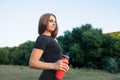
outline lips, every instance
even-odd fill
[[[56,26],[52,26],[52,29],[55,29]]]

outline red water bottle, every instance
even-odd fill
[[[64,76],[65,72],[62,70],[57,70],[56,75],[55,75],[57,79],[62,80],[62,79]],[[61,60],[65,60],[69,61],[69,56],[67,55],[63,55],[61,58]],[[66,64],[68,64],[67,62]]]

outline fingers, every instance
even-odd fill
[[[65,63],[63,63],[60,68],[60,70],[66,71],[65,72],[69,70],[69,66]]]
[[[67,64],[69,64],[68,60],[63,60],[61,61]]]
[[[68,61],[66,60],[60,60],[60,65],[59,69],[65,71],[65,72],[69,70]]]
[[[54,68],[53,69],[57,70],[61,70],[65,71],[65,72],[69,70],[68,61],[66,60],[58,60],[57,62],[53,63]]]

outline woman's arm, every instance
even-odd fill
[[[66,71],[70,68],[69,67],[65,62],[69,63],[65,60],[58,60],[57,62],[53,63],[49,63],[41,61],[40,60],[40,59],[43,54],[43,50],[38,49],[34,48],[32,51],[32,53],[30,57],[29,64],[30,67],[33,68],[46,70],[51,69],[57,70],[60,69]]]
[[[31,57],[30,55],[29,65],[31,68],[42,69],[52,69],[53,67],[54,66],[50,63],[47,63],[40,61],[40,59],[43,53],[43,50],[37,49],[34,48],[32,51]]]

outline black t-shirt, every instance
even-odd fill
[[[44,62],[55,62],[60,59],[61,55],[62,55],[62,51],[60,45],[57,43],[59,42],[57,42],[50,36],[44,35],[40,35],[37,39],[35,45],[34,49],[35,48],[40,49],[44,51],[43,55],[42,56],[44,60]],[[41,75],[39,79],[40,80],[57,80],[55,77],[56,70],[44,70]]]

